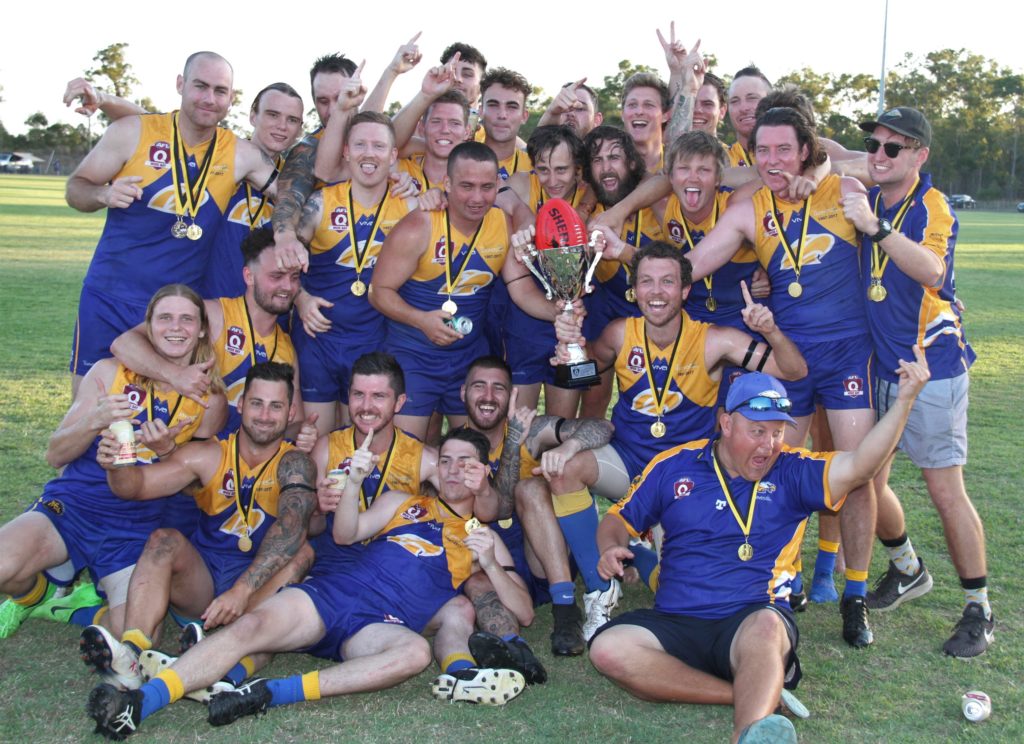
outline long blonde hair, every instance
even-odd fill
[[[169,297],[182,297],[198,308],[200,323],[200,334],[190,360],[190,364],[198,364],[214,358],[213,341],[211,337],[209,321],[204,302],[196,292],[185,284],[177,283],[163,286],[155,293],[149,302],[145,314],[146,334],[152,344],[151,324],[156,305],[163,299]],[[224,393],[226,388],[215,366],[212,370],[212,382],[209,394]],[[156,381],[135,372],[135,379],[138,384],[148,387]]]

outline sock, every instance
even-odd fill
[[[906,575],[915,575],[919,570],[921,564],[905,531],[902,535],[892,540],[881,540],[890,560],[900,572]]]
[[[658,557],[656,552],[641,545],[630,545],[629,549],[634,555],[632,563],[637,570],[643,582],[655,592],[657,588],[657,577],[660,572],[659,567]]]
[[[969,603],[973,602],[981,605],[984,610],[987,619],[991,619],[992,615],[992,611],[988,600],[987,587],[987,576],[982,576],[977,578],[967,579],[961,577],[960,582],[965,594],[965,602]]]
[[[83,627],[88,627],[89,625],[98,624],[98,620],[104,613],[105,605],[98,605],[94,606],[80,608],[72,612],[68,617],[68,623]]]
[[[465,669],[476,667],[476,662],[469,654],[463,653],[453,653],[445,657],[442,661],[441,665],[442,669],[445,674],[453,675],[458,671]]]
[[[818,544],[818,551],[815,563],[814,574],[815,579],[819,578],[832,580],[832,575],[834,571],[838,552],[840,545],[839,543],[819,539]]]
[[[143,702],[140,714],[140,721],[181,698],[184,694],[184,686],[176,671],[169,669],[165,669],[140,688],[143,695]]]
[[[571,605],[575,603],[574,588],[574,583],[567,581],[565,582],[557,582],[549,585],[549,591],[553,605]]]
[[[225,674],[225,678],[233,684],[237,686],[254,673],[254,663],[250,656],[245,656]]]
[[[134,650],[137,655],[141,655],[142,652],[152,648],[152,641],[147,635],[137,628],[133,628],[125,631],[122,635],[121,641],[128,645]]]
[[[267,686],[272,695],[269,707],[276,707],[309,700],[320,700],[320,692],[319,671],[302,674],[298,674],[280,679],[271,679],[267,681]]]
[[[47,579],[42,573],[38,573],[35,578],[35,582],[32,588],[24,594],[10,597],[12,602],[23,607],[33,607],[52,598],[56,590],[56,586],[51,583]]]
[[[583,578],[587,592],[608,590],[610,584],[598,574],[597,567],[600,557],[596,542],[596,533],[599,520],[593,500],[586,488],[571,494],[553,496],[557,520],[570,550]],[[572,513],[558,515],[567,509],[559,504],[569,499],[575,503],[583,493],[589,503],[584,509]]]
[[[501,637],[504,642],[510,643],[517,640],[525,643],[524,639],[516,633],[509,633],[502,636]]]
[[[843,598],[854,596],[865,597],[867,592],[867,584],[868,572],[847,568],[845,571],[845,577],[846,581],[843,593]]]

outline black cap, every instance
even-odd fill
[[[919,141],[922,146],[929,147],[932,134],[931,125],[923,114],[919,110],[908,107],[896,107],[885,112],[877,120],[863,122],[859,125],[861,129],[869,133],[874,131],[877,126],[883,126],[895,132]]]

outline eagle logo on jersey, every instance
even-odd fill
[[[171,157],[171,147],[169,143],[164,141],[157,141],[150,146],[147,160],[145,162],[146,165],[157,170],[163,170],[169,166]]]
[[[128,382],[122,389],[122,394],[127,396],[129,405],[133,411],[139,411],[147,399],[147,391],[142,387]]]
[[[246,335],[243,329],[238,326],[233,325],[227,329],[225,343],[225,351],[232,356],[240,356],[245,354],[246,339]]]
[[[239,537],[255,534],[263,524],[266,519],[266,514],[254,504],[253,504],[249,511],[247,520],[243,520],[242,516],[237,510],[233,510],[229,518],[220,526],[219,531],[228,535]]]
[[[638,374],[644,371],[646,367],[645,354],[643,348],[639,346],[633,346],[630,350],[627,356],[626,361],[627,368],[633,373]]]
[[[844,397],[855,398],[864,396],[864,379],[856,375],[850,375],[843,379]]]
[[[343,206],[337,206],[330,215],[329,229],[338,233],[344,233],[348,231],[349,227],[349,219],[347,207]]]
[[[175,194],[173,185],[168,185],[154,193],[146,207],[162,212],[174,215],[177,214]],[[204,189],[197,207],[197,213],[210,198],[209,192]]]
[[[231,208],[226,216],[228,222],[245,226],[247,228],[254,228],[263,226],[271,221],[270,216],[273,211],[269,201],[263,205],[262,211],[260,211],[261,199],[257,192],[253,192],[253,199],[244,198],[237,201]],[[251,217],[258,214],[258,220],[254,225],[251,221]]]
[[[673,488],[675,499],[680,499],[690,495],[695,485],[694,481],[686,476],[675,481]]]
[[[416,557],[435,557],[443,554],[444,550],[441,546],[435,544],[417,535],[413,534],[403,533],[404,534],[390,535],[387,536],[387,541],[395,544],[403,548]]]
[[[451,293],[454,297],[456,295],[465,296],[474,295],[493,282],[494,276],[491,272],[467,269],[463,272],[458,281],[452,289]],[[438,295],[446,295],[444,284],[438,290]]]
[[[380,241],[375,241],[369,247],[364,255],[364,260],[363,269],[372,268],[374,267],[378,258],[382,244]],[[348,268],[355,269],[355,255],[351,246],[347,246],[340,254],[335,262],[336,265],[342,266]],[[360,250],[364,250],[366,241],[356,241]]]
[[[802,268],[812,265],[820,265],[825,257],[835,245],[835,237],[831,233],[819,235],[807,235],[807,245],[800,250],[800,263]],[[780,270],[793,270],[793,264],[789,254],[784,251],[780,263]],[[793,243],[794,251],[799,245],[799,240]]]
[[[392,624],[405,625],[404,621],[399,618],[395,616],[390,614],[384,613],[382,616],[382,622]]]
[[[664,392],[663,404],[660,415],[653,396],[649,389],[640,393],[633,399],[631,409],[649,416],[655,417],[674,410],[683,403],[684,397],[678,390],[670,389]]]
[[[758,501],[772,502],[771,494],[773,494],[776,490],[775,484],[769,481],[762,481],[758,483],[756,497]]]

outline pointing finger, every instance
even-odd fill
[[[415,44],[420,37],[422,33],[422,31],[418,31],[410,40],[407,44],[411,45]]]
[[[749,291],[747,285],[745,281],[741,280],[740,283],[741,291],[745,304],[747,308],[753,308],[755,304]]]
[[[360,449],[364,450],[369,451],[369,447],[374,435],[374,429],[371,427],[368,432],[367,436],[360,447]]]

